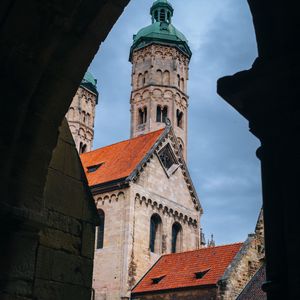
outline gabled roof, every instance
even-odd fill
[[[141,172],[146,166],[166,138],[169,138],[171,143],[175,150],[177,158],[190,194],[195,207],[202,215],[203,211],[197,193],[192,181],[178,144],[177,139],[170,122],[168,122],[165,128],[105,147],[87,153],[81,154],[81,159],[92,193],[96,194],[128,186],[130,181],[134,182]]]
[[[138,283],[133,289],[132,294],[148,293],[160,291],[203,286],[216,286],[226,269],[230,264],[241,248],[244,243],[237,243],[228,245],[205,248],[193,251],[173,254],[163,255]],[[153,279],[164,276],[158,283],[154,283]],[[203,278],[196,278],[196,273],[199,275],[203,274]]]
[[[91,187],[126,178],[133,172],[146,155],[151,149],[164,131],[164,129],[156,131],[127,140],[92,151],[87,153],[81,154],[81,160],[85,170],[89,185]],[[100,165],[96,171],[92,172],[88,172],[88,167]]]

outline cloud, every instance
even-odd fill
[[[258,140],[249,133],[247,121],[241,117],[238,113],[216,94],[216,82],[218,78],[249,68],[257,55],[255,39],[250,11],[245,1],[227,0],[193,0],[185,1],[173,0],[174,13],[173,24],[187,36],[193,55],[190,65],[189,96],[190,94],[189,118],[188,164],[195,185],[205,211],[201,223],[207,235],[214,232],[217,243],[226,243],[245,240],[248,233],[253,232],[261,204],[260,167],[255,152],[259,144]],[[150,24],[149,10],[152,0],[131,0],[124,12],[101,47],[90,68],[92,72],[99,81],[100,101],[97,109],[95,135],[95,148],[129,138],[130,131],[130,114],[129,110],[131,66],[128,60],[132,37],[138,30]]]

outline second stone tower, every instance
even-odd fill
[[[167,0],[158,0],[153,3],[150,12],[152,19],[152,24],[142,29],[135,35],[132,47],[130,53],[130,61],[132,64],[132,82],[131,105],[131,137],[135,137],[164,127],[166,119],[170,119],[185,159],[187,150],[187,128],[188,102],[187,87],[189,64],[192,54],[185,36],[172,25],[173,8]]]

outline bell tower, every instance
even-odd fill
[[[77,151],[81,154],[92,150],[94,135],[94,131],[95,109],[98,102],[97,80],[94,78],[90,72],[86,72],[86,73],[74,97],[67,113],[66,116],[69,126],[71,132],[76,145]]]
[[[187,141],[188,102],[187,87],[189,63],[192,54],[188,42],[184,35],[173,26],[172,21],[174,10],[170,3],[166,0],[157,0],[153,4],[150,10],[152,24],[140,30],[133,38],[133,44],[130,51],[130,61],[132,64],[132,89],[130,102],[131,104],[131,137],[135,137],[164,127],[166,119],[170,119],[185,159],[186,159]]]

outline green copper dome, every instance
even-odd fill
[[[98,103],[98,98],[97,83],[97,79],[95,79],[93,75],[88,71],[87,71],[84,76],[84,77],[81,82],[80,86],[90,91],[95,94],[97,98],[96,99],[97,105]]]
[[[89,83],[96,87],[97,81],[89,71],[87,71],[84,76],[83,81],[82,79],[82,83]]]
[[[176,47],[182,52],[190,58],[192,53],[188,45],[188,41],[184,35],[172,25],[172,18],[174,10],[170,3],[166,0],[156,0],[153,4],[150,10],[150,13],[152,17],[152,24],[146,27],[141,29],[133,38],[133,44],[130,51],[130,61],[134,50],[142,48],[152,43],[156,43]]]

